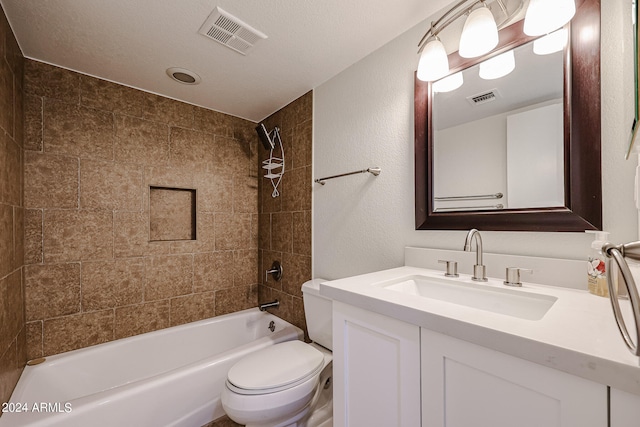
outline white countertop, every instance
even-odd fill
[[[321,283],[320,294],[334,300],[377,313],[454,337],[632,393],[640,395],[640,368],[639,359],[630,353],[619,334],[608,299],[592,295],[585,291],[523,282],[523,288],[508,288],[524,292],[555,296],[557,300],[541,320],[527,320],[423,297],[413,296],[370,284],[413,275],[420,275],[440,278],[444,277],[442,271],[405,266],[397,268]],[[505,288],[502,279],[491,279],[486,283],[472,282],[469,275],[462,274],[453,280],[480,286]]]

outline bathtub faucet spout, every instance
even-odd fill
[[[260,311],[264,311],[268,308],[270,308],[275,307],[275,308],[279,307],[280,304],[278,300],[277,299],[271,302],[260,304],[259,307]]]

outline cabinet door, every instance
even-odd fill
[[[610,401],[611,407],[611,422],[610,427],[636,427],[640,426],[640,396],[622,391],[611,387]]]
[[[419,327],[377,314],[334,301],[333,312],[334,427],[420,427],[420,336]]]
[[[602,385],[553,369],[427,330],[421,329],[423,410],[422,408],[423,427],[590,427],[607,427],[607,387]]]

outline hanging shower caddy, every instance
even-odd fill
[[[262,168],[266,170],[264,177],[270,180],[273,187],[272,197],[275,198],[280,195],[278,188],[285,170],[285,159],[283,146],[280,135],[279,130],[277,126],[270,132],[267,131],[265,125],[261,123],[256,129],[259,136],[264,147],[270,150],[269,158],[262,162]]]

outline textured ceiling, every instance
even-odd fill
[[[217,0],[168,1],[146,0],[0,0],[24,55],[30,58],[254,121],[259,121],[308,91],[316,87],[448,4],[451,0],[269,0]],[[198,29],[217,5],[267,35],[268,39],[260,41],[245,57],[199,34]],[[202,84],[193,86],[177,83],[166,75],[168,67],[182,67],[193,71],[202,77]]]

